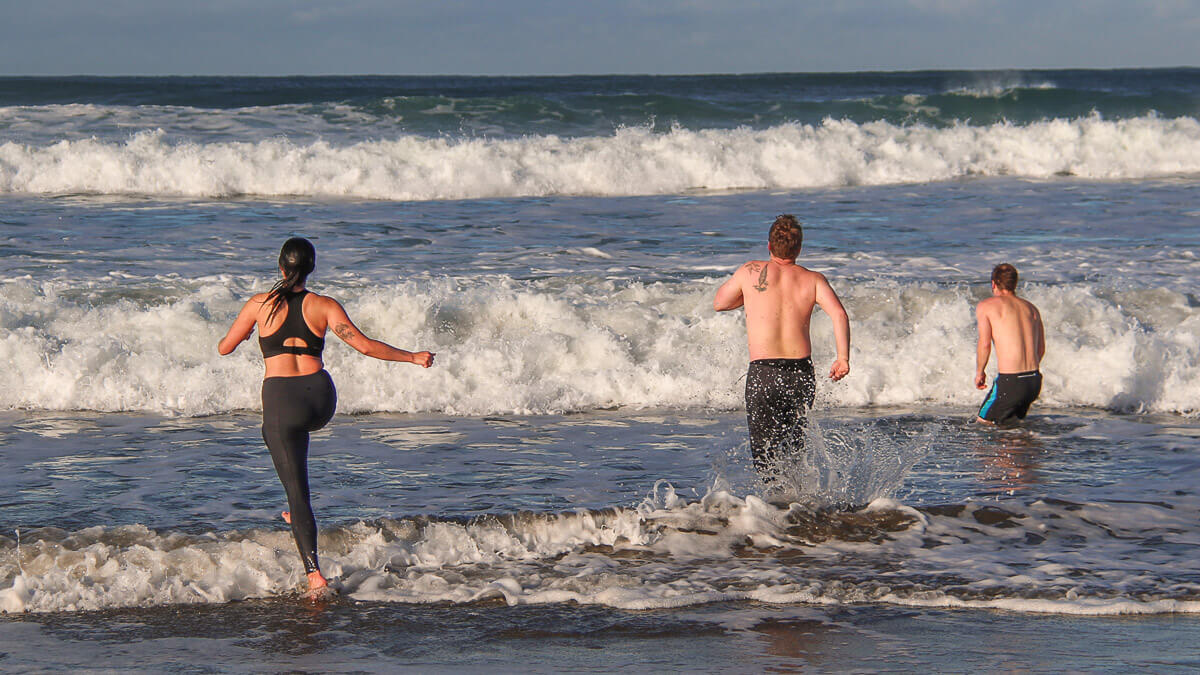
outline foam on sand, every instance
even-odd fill
[[[1024,612],[1101,615],[1200,612],[1195,558],[1179,551],[1195,535],[1194,509],[1147,504],[1075,504],[1040,500],[1023,507],[978,502],[918,510],[882,497],[860,512],[814,510],[797,505],[784,508],[718,491],[689,503],[666,488],[637,508],[488,516],[465,521],[423,517],[358,523],[322,530],[320,543],[325,570],[354,599],[386,602],[463,604],[498,599],[510,605],[574,602],[630,609],[677,607],[726,600],[824,604],[877,603],[913,606],[990,608]],[[19,555],[14,541],[0,538],[0,609],[7,612],[92,610],[115,607],[219,602],[294,593],[304,580],[289,532],[282,528],[192,535],[129,526],[66,532],[46,528],[25,533]]]

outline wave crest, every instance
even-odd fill
[[[747,362],[744,323],[739,313],[714,313],[710,307],[717,280],[670,283],[619,282],[595,279],[522,282],[504,277],[438,279],[371,287],[329,288],[368,334],[405,347],[438,351],[438,365],[428,370],[366,359],[334,339],[326,350],[326,364],[339,386],[339,412],[434,412],[457,415],[556,413],[618,406],[735,409],[742,405],[741,381]],[[0,372],[0,407],[46,410],[150,411],[199,415],[258,408],[261,361],[252,340],[230,357],[218,357],[214,347],[251,289],[225,280],[159,282],[158,290],[113,295],[100,287],[81,297],[64,282],[9,281],[0,299],[0,358],[11,366]],[[1039,306],[1048,324],[1042,405],[1195,414],[1200,397],[1200,310],[1188,295],[1163,289],[1114,290],[1090,284],[1028,287],[1024,294]],[[838,384],[822,383],[818,389],[827,406],[906,405],[929,402],[974,408],[981,397],[971,384],[975,349],[973,305],[978,299],[968,287],[940,287],[928,284],[872,282],[841,288],[853,325],[852,374]],[[829,319],[818,311],[813,320],[814,357],[820,369],[831,360],[833,340]]]
[[[1200,172],[1200,123],[1193,117],[1166,119],[1150,116],[1113,121],[1094,116],[1081,119],[1057,119],[1023,125],[955,126],[943,128],[829,120],[817,125],[785,124],[762,130],[747,129],[655,132],[643,127],[625,127],[608,137],[567,138],[550,135],[508,139],[432,139],[413,136],[336,146],[323,140],[302,146],[282,138],[250,142],[172,143],[161,130],[138,133],[122,144],[87,138],[41,146],[10,142],[0,145],[0,192],[53,194],[66,193],[215,197],[238,195],[335,197],[402,200],[427,200],[559,195],[632,195],[674,193],[699,190],[776,189],[931,182],[971,176],[1016,176],[1039,178],[1063,175],[1102,179],[1134,179]]]

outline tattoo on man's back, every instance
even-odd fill
[[[767,283],[768,265],[762,265],[757,282],[754,287],[757,291],[762,292],[767,290]]]

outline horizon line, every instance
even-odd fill
[[[664,73],[633,72],[575,73],[518,73],[496,74],[472,73],[209,73],[64,73],[55,74],[0,73],[0,78],[246,78],[262,78],[397,77],[522,78],[628,77],[739,77],[785,75],[850,75],[972,72],[983,73],[1006,72],[1038,72],[1085,71],[1098,72],[1164,70],[1200,70],[1198,65],[1173,65],[1169,66],[1140,66],[1094,67],[1064,66],[961,68],[865,69],[816,71],[778,71],[772,70],[732,72]]]

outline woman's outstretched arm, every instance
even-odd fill
[[[231,353],[244,341],[250,337],[255,326],[257,313],[262,304],[260,294],[255,296],[245,304],[226,334],[220,341],[218,345],[218,351],[220,355],[227,355]]]
[[[428,351],[412,352],[397,348],[380,341],[368,337],[359,330],[350,319],[341,305],[335,300],[326,297],[328,304],[327,315],[328,329],[353,348],[366,356],[388,361],[409,362],[427,368],[433,364],[435,354]]]

